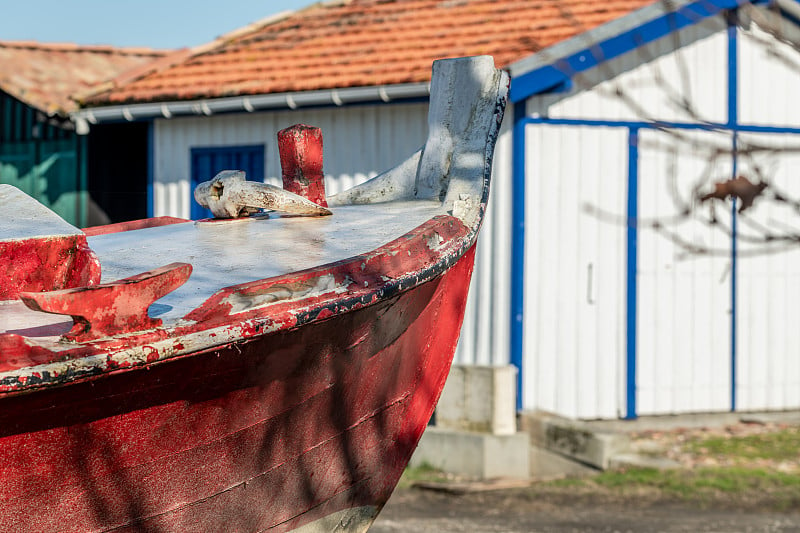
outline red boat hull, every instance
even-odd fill
[[[118,371],[96,379],[0,398],[0,531],[252,531],[331,530],[332,525],[349,519],[346,530],[365,530],[390,495],[428,421],[446,379],[460,331],[473,264],[474,246],[450,269],[434,279],[378,303],[318,321],[143,368]]]

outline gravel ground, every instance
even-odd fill
[[[755,494],[728,499],[722,498],[700,504],[671,497],[655,490],[623,495],[597,487],[557,488],[535,482],[528,488],[481,492],[457,495],[414,488],[397,489],[369,533],[484,532],[488,533],[647,532],[795,532],[800,533],[800,508],[779,512],[769,507],[768,495]],[[800,449],[796,457],[772,460],[722,456],[700,448],[693,453],[687,452],[686,441],[709,436],[726,438],[779,431],[800,433],[800,427],[778,423],[738,423],[724,427],[681,429],[665,431],[644,431],[631,435],[633,448],[640,453],[669,458],[685,468],[732,465],[777,470],[800,475]]]
[[[754,509],[744,510],[703,508],[658,499],[615,501],[583,495],[568,502],[562,495],[555,496],[539,495],[539,499],[531,499],[528,492],[523,489],[476,494],[452,495],[414,489],[399,489],[393,496],[371,529],[369,533],[426,533],[435,532],[538,533],[619,532],[731,532],[800,532],[800,511],[792,513],[762,513]]]

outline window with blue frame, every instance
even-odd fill
[[[265,149],[264,145],[247,145],[245,146],[231,146],[197,147],[191,148],[190,154],[191,160],[191,192],[200,183],[211,179],[222,170],[241,170],[245,172],[247,180],[258,181],[264,181]],[[191,216],[193,220],[212,217],[211,212],[197,204],[192,197],[191,204]]]

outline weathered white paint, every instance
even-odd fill
[[[442,201],[448,212],[472,230],[477,230],[482,221],[488,194],[486,175],[498,135],[509,86],[509,77],[504,71],[496,69],[492,56],[478,56],[434,62],[428,118],[428,137],[418,156],[414,154],[410,159],[364,184],[331,198],[331,202],[341,205],[386,202],[387,195],[403,198],[434,199]]]
[[[327,516],[292,530],[295,533],[363,533],[367,531],[374,521],[381,509],[375,506],[359,506],[335,512]]]
[[[235,219],[219,221],[191,222],[89,237],[89,244],[99,257],[102,267],[103,282],[121,279],[174,262],[192,263],[193,272],[188,282],[157,302],[164,311],[158,316],[165,320],[176,320],[198,307],[215,292],[223,288],[318,266],[370,251],[402,235],[443,211],[440,202],[414,201],[377,206],[345,206],[336,208],[334,217],[280,217],[272,215],[266,219]],[[369,221],[370,231],[364,231],[365,220]],[[258,241],[264,246],[252,246]]]
[[[60,337],[71,329],[73,322],[72,318],[33,310],[28,308],[20,299],[0,301],[0,334],[11,333],[24,336],[48,343],[57,343]]]
[[[188,218],[190,210],[190,149],[196,147],[263,144],[265,148],[265,182],[275,185],[281,185],[281,174],[276,135],[278,131],[297,123],[304,123],[322,128],[324,140],[323,170],[325,174],[327,195],[332,195],[356,185],[401,162],[422,146],[427,136],[426,114],[428,104],[396,104],[392,105],[353,106],[340,108],[271,112],[155,120],[154,216],[173,216]]]
[[[526,129],[526,255],[523,383],[523,408],[540,409],[579,418],[617,417],[622,410],[624,349],[625,271],[625,227],[618,216],[625,213],[628,132],[620,128],[602,128],[531,125]],[[596,215],[597,210],[611,215],[611,219]]]

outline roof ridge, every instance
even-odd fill
[[[69,42],[43,42],[32,40],[0,40],[0,47],[18,49],[23,49],[83,53],[87,52],[98,53],[116,53],[124,55],[145,55],[162,56],[167,55],[172,51],[169,49],[157,49],[149,47],[123,47],[103,44],[97,45],[88,45]]]

